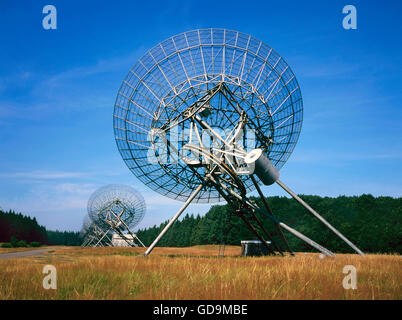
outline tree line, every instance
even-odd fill
[[[306,195],[300,197],[308,203],[350,240],[365,252],[378,253],[402,253],[402,198],[380,197],[365,194],[360,196],[340,196],[335,198]],[[239,217],[232,213],[228,205],[214,205],[204,216],[188,214],[176,222],[160,241],[158,246],[180,247],[207,244],[223,244],[240,245],[240,240],[254,240],[254,236]],[[346,244],[294,200],[290,198],[274,196],[266,198],[275,216],[281,221],[294,228],[319,243],[337,252],[353,252]],[[12,238],[25,241],[51,245],[81,245],[82,239],[79,232],[46,230],[45,226],[40,226],[36,219],[11,211],[7,212],[0,210],[0,242],[10,242]],[[146,246],[150,245],[155,238],[169,221],[166,221],[160,225],[138,230],[137,234]],[[315,251],[308,245],[283,229],[292,251]],[[262,221],[265,229],[271,234],[273,238],[284,250],[284,246],[275,227],[267,217],[257,214],[258,218]],[[251,198],[262,208],[261,199],[257,198]]]
[[[382,197],[374,197],[368,194],[358,196],[340,196],[335,198],[305,195],[300,197],[308,203],[350,240],[365,252],[376,253],[402,253],[402,198]],[[240,245],[240,240],[252,240],[256,238],[239,217],[232,213],[228,205],[214,205],[204,216],[187,214],[184,218],[175,222],[159,243],[158,246],[173,246],[180,247],[204,244],[223,244]],[[302,233],[331,250],[345,253],[352,252],[352,249],[293,199],[285,197],[273,196],[266,199],[276,218]],[[160,225],[138,230],[137,234],[146,246],[150,245],[155,238],[168,222],[166,221]],[[316,251],[311,247],[288,232],[282,230],[292,250],[296,252]],[[274,225],[267,217],[256,214],[276,243],[285,248]],[[259,206],[263,209],[261,198],[252,198]]]
[[[35,217],[24,216],[20,213],[17,213],[11,210],[7,212],[0,209],[0,242],[9,243],[16,243],[16,239],[27,243],[37,243],[51,245],[80,245],[82,241],[79,236],[79,232],[63,231],[54,231],[48,230],[43,226],[39,225]]]

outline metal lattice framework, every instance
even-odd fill
[[[211,127],[229,131],[235,129],[243,113],[247,115],[248,119],[243,130],[253,130],[257,138],[249,148],[262,148],[276,167],[281,168],[292,152],[298,139],[302,123],[302,99],[300,89],[294,74],[283,58],[269,46],[256,38],[240,32],[221,29],[202,29],[187,32],[174,36],[162,42],[147,52],[130,71],[121,86],[116,100],[114,112],[114,128],[117,145],[124,160],[132,172],[144,183],[154,190],[166,196],[183,201],[187,199],[197,187],[205,174],[205,167],[191,168],[183,161],[149,162],[149,153],[155,143],[155,129],[164,130],[172,141],[176,142],[179,155],[185,152],[184,146],[189,143],[188,131],[195,127],[186,114],[187,110],[204,99],[208,105],[208,123]],[[193,201],[198,202],[217,202],[222,200],[220,193],[214,188],[210,186],[202,189]],[[244,175],[240,177],[247,191],[253,191],[255,187],[249,176]],[[173,150],[167,148],[164,156],[169,160]],[[179,123],[175,132],[170,125],[173,121]]]
[[[113,213],[121,218],[130,229],[131,229],[138,225],[145,215],[145,202],[141,194],[133,188],[129,186],[117,184],[110,184],[100,188],[93,193],[89,199],[87,207],[89,217],[94,221],[108,221],[114,218],[109,215]]]
[[[99,220],[93,221],[87,214],[84,219],[82,228],[80,232],[80,237],[83,239],[82,246],[111,246],[112,244],[111,239],[112,233],[109,225],[105,221]]]

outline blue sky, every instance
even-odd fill
[[[304,121],[299,141],[292,155],[281,171],[281,179],[298,193],[328,196],[370,194],[399,197],[402,193],[401,103],[402,29],[399,16],[402,11],[402,2],[398,1],[230,1],[45,1],[0,1],[0,207],[37,217],[39,223],[51,229],[79,230],[86,212],[87,199],[96,188],[109,183],[131,184],[144,195],[149,210],[139,228],[157,224],[172,216],[182,203],[162,197],[144,186],[133,176],[123,162],[114,142],[112,119],[114,101],[119,87],[127,72],[144,53],[159,42],[175,34],[198,28],[218,27],[242,31],[262,40],[274,48],[289,63],[300,84],[304,102]],[[42,7],[48,4],[56,5],[58,15],[57,30],[43,30],[42,25]],[[345,30],[342,26],[342,7],[351,3],[357,8],[357,30]],[[266,195],[285,195],[277,186],[263,188]],[[209,206],[191,205],[187,213],[205,213]]]

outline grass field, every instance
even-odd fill
[[[332,258],[319,258],[319,254],[309,254],[299,253],[294,257],[240,257],[240,247],[234,246],[226,247],[224,258],[217,258],[218,246],[196,246],[188,248],[156,248],[149,257],[143,257],[144,248],[101,248],[57,247],[52,251],[45,254],[27,258],[8,259],[0,260],[0,299],[398,299],[402,299],[402,257],[397,255],[368,255],[364,257],[348,254],[339,254]],[[45,264],[53,264],[57,270],[57,290],[44,290],[42,283],[44,276],[42,269]],[[357,289],[344,290],[342,280],[347,275],[342,273],[344,265],[354,265],[357,270]],[[0,253],[6,252],[3,248]]]

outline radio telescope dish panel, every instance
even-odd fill
[[[184,146],[188,143],[191,124],[189,117],[189,107],[213,95],[198,113],[205,119],[212,128],[227,130],[235,129],[240,120],[242,111],[248,116],[244,131],[251,130],[256,134],[255,142],[249,146],[250,151],[255,148],[261,148],[277,169],[281,168],[290,156],[297,142],[302,125],[303,107],[300,87],[292,70],[282,57],[267,44],[245,33],[223,29],[212,28],[189,31],[169,38],[152,48],[137,62],[124,79],[117,96],[114,109],[114,129],[117,146],[127,166],[140,181],[161,194],[185,202],[201,182],[201,177],[205,176],[205,166],[189,166],[182,161],[171,161],[175,150],[167,148],[165,156],[171,160],[164,163],[150,163],[149,156],[152,151],[152,138],[156,129],[163,130],[175,123],[180,123],[168,133],[170,141],[174,140],[177,144],[179,153],[185,152]],[[193,201],[214,203],[223,200],[215,187],[205,186],[197,195]],[[248,192],[254,190],[255,186],[248,175],[239,176]]]

